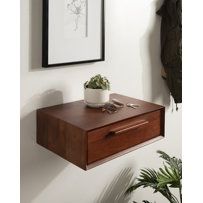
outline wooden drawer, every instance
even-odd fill
[[[151,113],[145,114],[141,116],[129,119],[110,125],[92,131],[88,133],[88,165],[96,161],[100,160],[129,148],[144,142],[148,140],[156,137],[161,134],[161,111],[156,111]]]
[[[110,99],[116,99],[121,101],[125,104],[131,103],[138,104],[139,108],[135,109],[127,107],[126,105],[115,113],[111,114],[104,112],[99,108],[89,108],[85,105],[83,100],[73,102],[40,109],[37,110],[37,143],[68,161],[85,170],[89,169],[111,160],[129,152],[158,140],[164,137],[165,109],[163,106],[158,105],[143,101],[117,94],[112,94]]]

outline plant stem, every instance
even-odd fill
[[[180,198],[180,202],[182,203],[182,187],[180,183],[179,192]]]
[[[178,199],[172,194],[170,193],[166,193],[166,194],[162,192],[159,192],[166,198],[167,198],[170,203],[179,203]]]

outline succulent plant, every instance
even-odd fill
[[[97,75],[93,77],[88,81],[87,80],[84,84],[84,88],[86,89],[87,88],[95,89],[110,90],[110,84],[109,80],[105,77],[103,77],[99,74],[97,74]]]

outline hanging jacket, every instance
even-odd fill
[[[161,60],[164,68],[165,76],[166,81],[172,96],[173,96],[175,103],[182,103],[182,0],[165,0],[163,4],[159,10],[156,13],[162,17],[161,30]]]

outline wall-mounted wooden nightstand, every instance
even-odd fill
[[[111,97],[119,100],[126,104],[129,103],[134,103],[140,106],[137,110],[126,106],[115,113],[109,114],[106,112],[102,112],[101,109],[95,109],[86,107],[83,100],[55,106],[44,108],[37,110],[37,143],[42,146],[48,149],[81,168],[86,170],[101,164],[145,145],[151,143],[164,137],[165,113],[165,108],[162,106],[150,103],[132,98],[117,94],[112,94]]]

